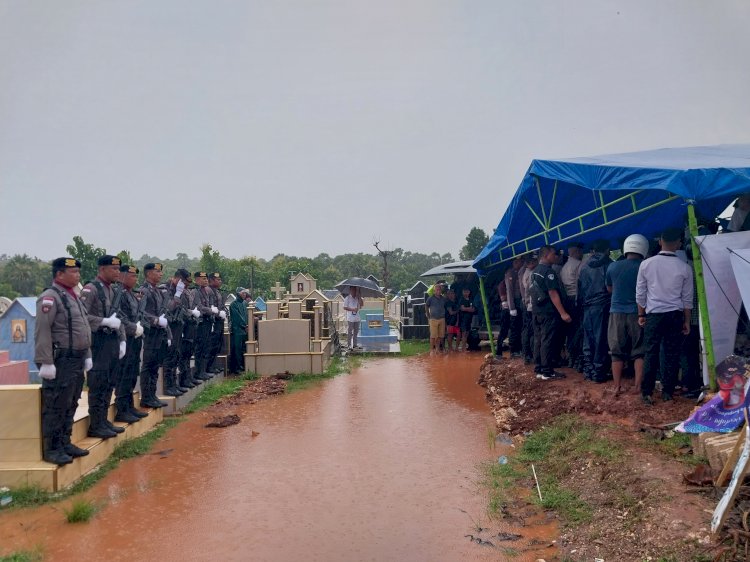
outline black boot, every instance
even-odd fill
[[[164,395],[177,397],[182,395],[184,393],[176,388],[175,375],[173,370],[165,370],[163,376],[163,389]]]
[[[122,422],[131,424],[140,421],[141,418],[135,415],[128,409],[118,409],[118,410],[114,420],[118,422]]]
[[[102,414],[98,412],[92,412],[89,417],[90,421],[90,425],[87,434],[90,437],[94,437],[104,439],[108,439],[116,436],[118,434],[108,428],[102,421]]]
[[[111,422],[105,417],[103,420],[104,425],[112,431],[117,434],[122,434],[125,430],[125,429],[121,427],[115,425]]]
[[[70,442],[69,438],[63,438],[63,449],[65,453],[74,458],[82,457],[89,455],[89,450],[78,447]]]
[[[55,438],[44,438],[43,443],[43,460],[47,462],[61,466],[73,462],[73,458],[69,455],[60,447],[59,440]]]

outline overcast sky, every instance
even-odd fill
[[[75,234],[113,253],[122,250],[168,258],[182,251],[194,257],[206,241],[228,257],[371,253],[374,237],[387,248],[458,253],[473,225],[492,233],[532,159],[581,156],[673,146],[750,142],[750,4],[744,0],[713,2],[701,0],[546,1],[522,0],[273,0],[119,0],[0,0],[0,253],[28,253],[47,260],[62,255]]]

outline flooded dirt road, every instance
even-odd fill
[[[40,547],[48,560],[237,560],[504,560],[500,550],[473,543],[465,536],[473,532],[473,520],[487,524],[485,495],[477,488],[477,464],[498,455],[488,447],[488,430],[494,426],[482,389],[476,383],[481,356],[449,356],[370,360],[357,370],[302,391],[246,406],[231,406],[192,415],[153,447],[155,453],[127,461],[83,496],[102,502],[102,510],[88,523],[68,524],[62,511],[72,500],[35,509],[0,514],[1,552]],[[232,413],[241,416],[240,424],[217,430],[202,427],[214,416]]]

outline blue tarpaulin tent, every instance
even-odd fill
[[[750,144],[681,148],[674,148],[592,157],[557,160],[533,160],[516,193],[488,244],[473,263],[480,275],[485,275],[503,262],[548,244],[562,244],[575,241],[586,243],[601,238],[610,240],[613,248],[620,247],[623,239],[630,234],[641,233],[651,238],[668,226],[684,226],[687,222],[687,204],[693,201],[698,217],[712,219],[727,207],[738,194],[750,191]]]
[[[692,236],[697,234],[697,217],[711,221],[741,193],[750,193],[750,144],[671,148],[621,154],[559,160],[533,160],[516,193],[489,242],[473,263],[479,275],[486,320],[489,327],[489,315],[483,279],[494,269],[513,258],[535,250],[546,244],[586,243],[598,239],[608,239],[612,248],[618,248],[629,234],[639,233],[651,238],[656,236],[667,227],[683,227],[689,223]],[[714,357],[700,260],[694,260],[701,316],[711,383],[715,388]],[[694,255],[699,249],[693,244]]]

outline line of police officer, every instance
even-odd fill
[[[35,358],[42,381],[42,413],[43,457],[45,461],[60,465],[72,462],[73,458],[87,455],[88,451],[71,444],[73,419],[83,387],[85,372],[89,390],[89,436],[108,439],[125,430],[109,421],[107,414],[114,391],[116,410],[115,422],[134,423],[149,414],[134,407],[133,394],[139,374],[141,378],[140,407],[159,408],[167,405],[155,395],[159,368],[163,367],[165,396],[178,396],[215,375],[214,362],[222,347],[225,315],[220,273],[195,272],[195,287],[190,289],[191,275],[186,269],[178,269],[166,283],[162,283],[163,269],[161,263],[149,263],[144,266],[144,283],[136,290],[139,268],[121,262],[117,256],[105,255],[98,260],[97,278],[85,284],[79,296],[75,290],[80,281],[80,262],[68,256],[52,261],[53,284],[37,299],[37,318],[35,330]],[[190,358],[195,355],[195,369],[190,369]]]

